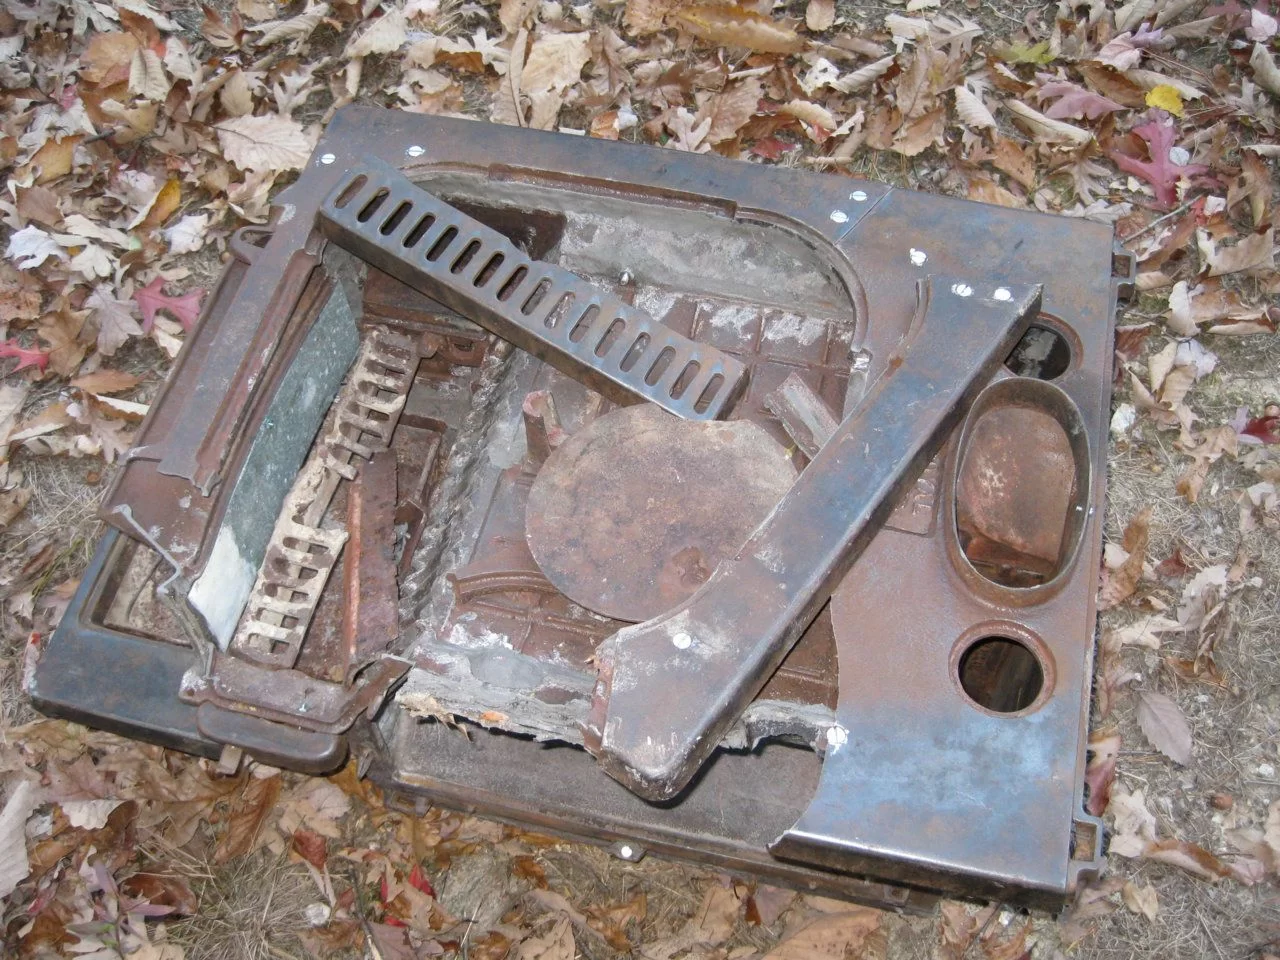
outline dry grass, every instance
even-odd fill
[[[321,898],[315,883],[305,869],[263,849],[218,867],[181,849],[166,848],[149,851],[159,867],[180,873],[191,884],[200,904],[200,914],[169,924],[169,940],[184,947],[187,960],[305,960],[311,956],[291,932],[305,926],[304,908]]]

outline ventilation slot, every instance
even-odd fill
[[[360,211],[357,216],[357,220],[362,223],[367,223],[373,216],[389,195],[389,191],[385,188],[381,188],[375,194]]]

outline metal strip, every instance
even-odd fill
[[[413,184],[390,165],[374,159],[352,168],[321,205],[318,218],[327,236],[356,255],[577,378],[604,395],[623,402],[650,401],[685,419],[712,420],[724,417],[746,386],[747,370],[737,359],[672,331],[645,313],[561,267],[530,259],[506,238]]]
[[[669,800],[683,790],[788,652],[876,533],[905,488],[934,456],[972,400],[1023,333],[1039,309],[1041,287],[1024,285],[977,290],[965,281],[934,277],[920,283],[915,334],[908,350],[822,448],[779,505],[731,560],[720,564],[712,576],[690,599],[665,615],[619,631],[597,648],[598,679],[584,741],[607,773],[647,800]]]

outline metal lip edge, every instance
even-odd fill
[[[1074,860],[1063,860],[1061,884],[971,867],[951,859],[931,859],[882,845],[860,842],[854,845],[846,845],[827,837],[793,829],[788,830],[769,845],[770,853],[783,861],[813,864],[818,868],[883,878],[883,882],[901,884],[928,892],[974,897],[993,897],[1008,903],[1024,904],[1046,910],[1057,910],[1070,897]],[[816,852],[825,859],[825,867],[803,857],[802,852]],[[884,869],[892,866],[892,879]]]

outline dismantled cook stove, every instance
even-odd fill
[[[239,231],[225,273],[105,500],[108,531],[60,627],[41,652],[29,689],[42,710],[233,763],[242,755],[309,772],[331,771],[354,751],[398,804],[441,802],[608,844],[626,859],[654,851],[876,903],[918,908],[942,891],[1052,908],[1101,865],[1102,827],[1082,803],[1116,297],[1130,291],[1134,266],[1103,225],[925,195],[874,183],[485,124],[352,107],[337,114],[300,179],[277,198],[271,226]]]

